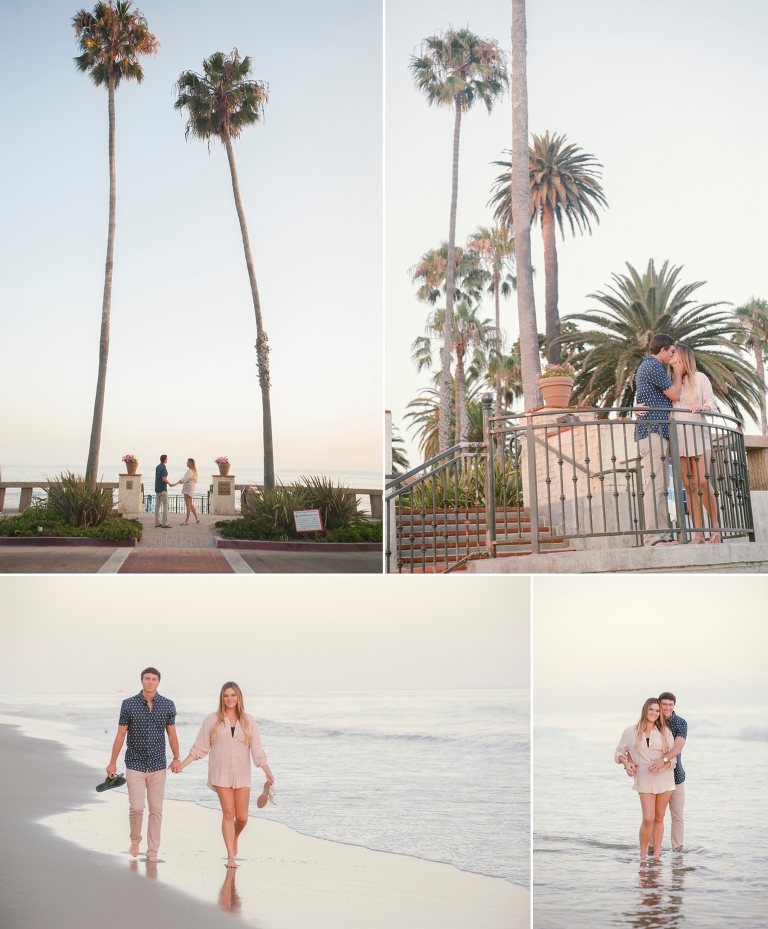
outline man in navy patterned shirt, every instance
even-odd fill
[[[669,441],[669,416],[667,412],[680,397],[682,388],[681,373],[675,368],[675,381],[671,381],[664,368],[664,364],[670,364],[677,354],[674,341],[668,334],[653,335],[649,345],[649,352],[638,367],[635,377],[636,405],[654,408],[647,413],[639,413],[636,434],[642,465],[643,491],[643,503],[646,529],[660,529],[662,532],[645,534],[644,540],[656,544],[677,544],[670,536],[667,503],[668,489]]]
[[[677,762],[674,769],[675,789],[671,795],[669,805],[672,823],[671,830],[671,841],[674,851],[679,852],[683,850],[684,836],[685,772],[683,768],[681,753],[687,739],[688,725],[686,721],[675,713],[676,697],[672,692],[663,692],[659,698],[661,713],[674,737],[674,742],[671,749],[666,755],[649,766],[650,772],[661,771],[666,761],[676,758]]]
[[[148,667],[141,674],[142,689],[138,694],[123,701],[120,713],[118,730],[113,746],[111,759],[107,769],[108,778],[115,775],[118,758],[127,734],[127,747],[125,757],[127,785],[129,799],[130,853],[134,858],[139,854],[145,799],[149,809],[147,836],[147,862],[157,862],[159,849],[166,770],[165,740],[167,735],[173,754],[171,769],[175,772],[180,771],[179,746],[175,725],[176,709],[174,703],[157,693],[161,675],[156,668]]]

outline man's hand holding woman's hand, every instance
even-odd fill
[[[637,767],[628,757],[623,763],[625,769],[628,776],[633,777],[637,771]]]
[[[664,759],[660,758],[653,762],[649,766],[649,771],[652,773],[657,773],[664,770],[667,762]]]
[[[177,774],[183,772],[183,767],[179,759],[174,759],[171,763],[169,767],[172,772]]]

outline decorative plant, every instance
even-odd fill
[[[86,529],[100,525],[110,518],[114,506],[112,489],[97,485],[90,484],[81,476],[68,471],[62,473],[49,485],[45,505],[48,510],[61,514],[71,525]]]
[[[139,462],[138,461],[137,457],[133,454],[130,453],[123,456],[121,460],[125,463]]]
[[[230,464],[229,459],[225,456],[220,456],[216,458],[215,457],[214,461],[217,465]]]
[[[575,378],[577,373],[574,367],[570,363],[566,362],[561,364],[546,364],[539,376],[539,380],[551,377],[562,377]]]

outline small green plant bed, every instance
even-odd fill
[[[105,541],[120,541],[133,539],[140,540],[142,535],[142,525],[138,520],[126,519],[121,516],[112,516],[96,526],[78,527],[60,512],[39,504],[18,515],[5,518],[0,523],[0,537],[82,537],[99,539]]]
[[[267,520],[255,520],[247,518],[220,521],[215,524],[222,538],[230,540],[273,541],[298,541],[348,543],[383,543],[383,524],[379,522],[360,522],[331,529],[321,533],[299,533],[286,527],[276,527]]]

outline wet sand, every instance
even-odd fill
[[[240,843],[237,871],[225,870],[219,813],[184,801],[165,801],[160,865],[152,866],[127,856],[127,797],[123,789],[96,795],[93,769],[70,760],[58,744],[25,737],[9,726],[0,726],[0,771],[6,786],[3,819],[7,821],[0,834],[4,872],[1,878],[4,899],[11,903],[9,929],[57,929],[101,927],[135,929],[137,918],[192,929],[231,925],[232,913],[259,929],[452,929],[474,926],[520,929],[529,925],[529,891],[502,880],[462,872],[454,867],[304,836],[281,824],[252,817]],[[46,863],[35,866],[42,853]]]

